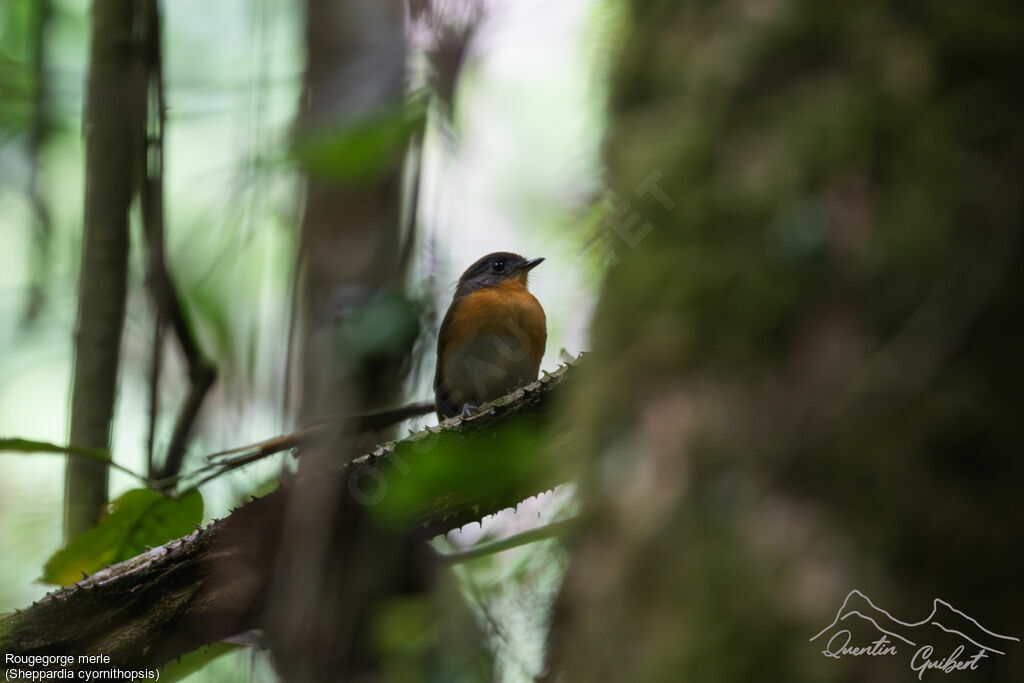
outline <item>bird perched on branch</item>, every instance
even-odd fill
[[[436,409],[440,420],[457,415],[468,416],[483,403],[497,398],[520,386],[536,380],[546,343],[546,318],[543,308],[527,288],[528,273],[545,259],[541,258],[527,259],[511,252],[495,252],[481,258],[469,267],[460,278],[451,304],[442,322],[438,336],[437,361],[434,383]]]

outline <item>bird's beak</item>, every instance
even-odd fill
[[[545,260],[542,256],[537,258],[530,259],[522,263],[520,270],[524,271],[528,271],[532,269],[541,263]]]

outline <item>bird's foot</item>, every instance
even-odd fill
[[[460,414],[462,418],[470,418],[474,416],[479,409],[479,406],[467,403],[464,403]]]

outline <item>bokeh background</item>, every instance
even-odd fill
[[[202,455],[283,433],[290,428],[284,392],[300,200],[299,175],[288,154],[303,72],[302,4],[283,0],[178,0],[163,5],[167,115],[166,156],[167,258],[201,343],[221,373],[195,430],[189,456],[195,465]],[[410,289],[424,298],[428,320],[438,325],[460,272],[482,254],[501,249],[547,258],[530,283],[548,313],[549,340],[543,368],[553,369],[561,357],[587,349],[588,324],[607,253],[588,243],[602,186],[601,141],[606,122],[607,74],[615,44],[625,27],[625,7],[616,0],[574,0],[558,3],[489,1],[469,41],[451,112],[431,111],[425,137],[418,229]],[[83,210],[84,166],[81,130],[89,29],[87,5],[65,0],[42,3],[37,0],[6,0],[0,7],[0,434],[60,443],[66,442]],[[0,613],[29,604],[51,588],[38,582],[44,561],[62,545],[63,455],[4,453],[0,458]],[[116,461],[135,471],[145,470],[146,406],[152,332],[140,250],[134,250],[113,450]],[[220,518],[246,495],[276,478],[284,455],[204,485],[205,519]],[[510,626],[512,657],[508,675],[515,681],[539,663],[540,633]],[[405,392],[410,401],[431,398],[433,327],[417,342],[418,363]],[[165,353],[162,407],[172,409],[186,393],[183,362],[172,349]],[[487,567],[483,586],[508,586],[507,576],[525,573],[514,551],[499,566]],[[212,664],[208,680],[252,680],[236,661]],[[111,473],[111,497],[138,485],[128,475]],[[43,98],[45,133],[34,143],[39,87]],[[491,609],[512,614],[516,596],[514,592]],[[171,418],[158,425],[158,445],[170,438]],[[466,543],[480,537],[484,530],[466,528]],[[406,424],[407,429],[437,421],[431,416]],[[39,35],[43,40],[41,73],[36,68]]]
[[[278,671],[296,681],[307,660],[426,680],[429,658],[476,660],[475,637],[429,642],[431,607],[468,607],[499,681],[534,680],[548,662],[547,680],[716,680],[901,681],[914,675],[905,660],[827,657],[810,641],[855,587],[904,620],[919,619],[941,598],[995,631],[1023,638],[1020,543],[1024,527],[1020,376],[1024,367],[1022,248],[1024,14],[1019,3],[867,2],[843,5],[797,0],[674,3],[662,0],[468,3],[410,1],[406,66],[393,59],[378,74],[408,73],[408,112],[427,111],[421,154],[405,156],[405,221],[416,216],[408,292],[421,328],[400,400],[428,398],[436,327],[460,271],[481,254],[502,248],[549,259],[530,279],[549,316],[545,369],[591,349],[556,393],[558,404],[492,438],[491,478],[466,479],[486,490],[531,456],[571,483],[432,543],[446,551],[572,515],[571,533],[460,565],[399,610],[407,538],[373,526],[376,512],[314,482],[291,500],[293,516],[281,555],[321,582],[282,579],[269,596],[281,603],[263,624],[278,646]],[[331,54],[307,35],[297,2],[173,2],[164,7],[167,105],[167,257],[201,344],[221,373],[191,440],[186,470],[212,452],[289,431],[297,418],[289,359],[300,223],[311,244],[395,244],[397,159],[380,152],[358,183],[334,178],[337,205],[317,195],[317,146],[290,147],[337,103],[303,91],[305,54]],[[65,442],[84,184],[80,127],[89,20],[77,3],[7,0],[0,16],[0,435]],[[0,613],[30,603],[47,589],[33,581],[61,541],[63,455],[2,453],[0,463]],[[143,469],[153,311],[143,287],[142,250],[134,249],[113,453],[119,465]],[[206,521],[222,516],[249,494],[271,488],[291,456],[279,455],[202,486]],[[323,147],[347,171],[397,127],[386,109]],[[172,344],[165,349],[157,443],[168,442],[173,412],[186,392],[183,365]],[[311,343],[305,378],[316,409],[352,398],[316,375],[350,367]],[[197,674],[212,680],[274,680],[266,655],[234,653]],[[1024,649],[1015,644],[971,674],[988,681],[1020,681]],[[333,628],[350,629],[349,648],[362,641],[394,648],[364,662],[334,647]],[[378,282],[369,258],[308,289]],[[344,232],[329,220],[331,206],[357,207],[371,216],[334,242],[314,240]],[[360,562],[305,562],[305,550],[321,547],[358,557]],[[370,58],[403,54],[384,20],[393,42],[356,41]],[[388,371],[405,361],[392,338],[375,360]],[[372,405],[375,382],[352,383],[356,405]],[[452,22],[440,33],[421,23],[434,11]],[[319,10],[382,5],[307,2]],[[136,485],[114,472],[111,495]],[[306,526],[331,542],[302,544]],[[300,461],[317,471],[315,444]],[[321,492],[336,515],[318,514]],[[467,470],[449,465],[451,482]]]

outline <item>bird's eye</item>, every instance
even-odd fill
[[[499,273],[504,271],[506,267],[505,261],[501,259],[493,261],[491,265],[493,271]]]

